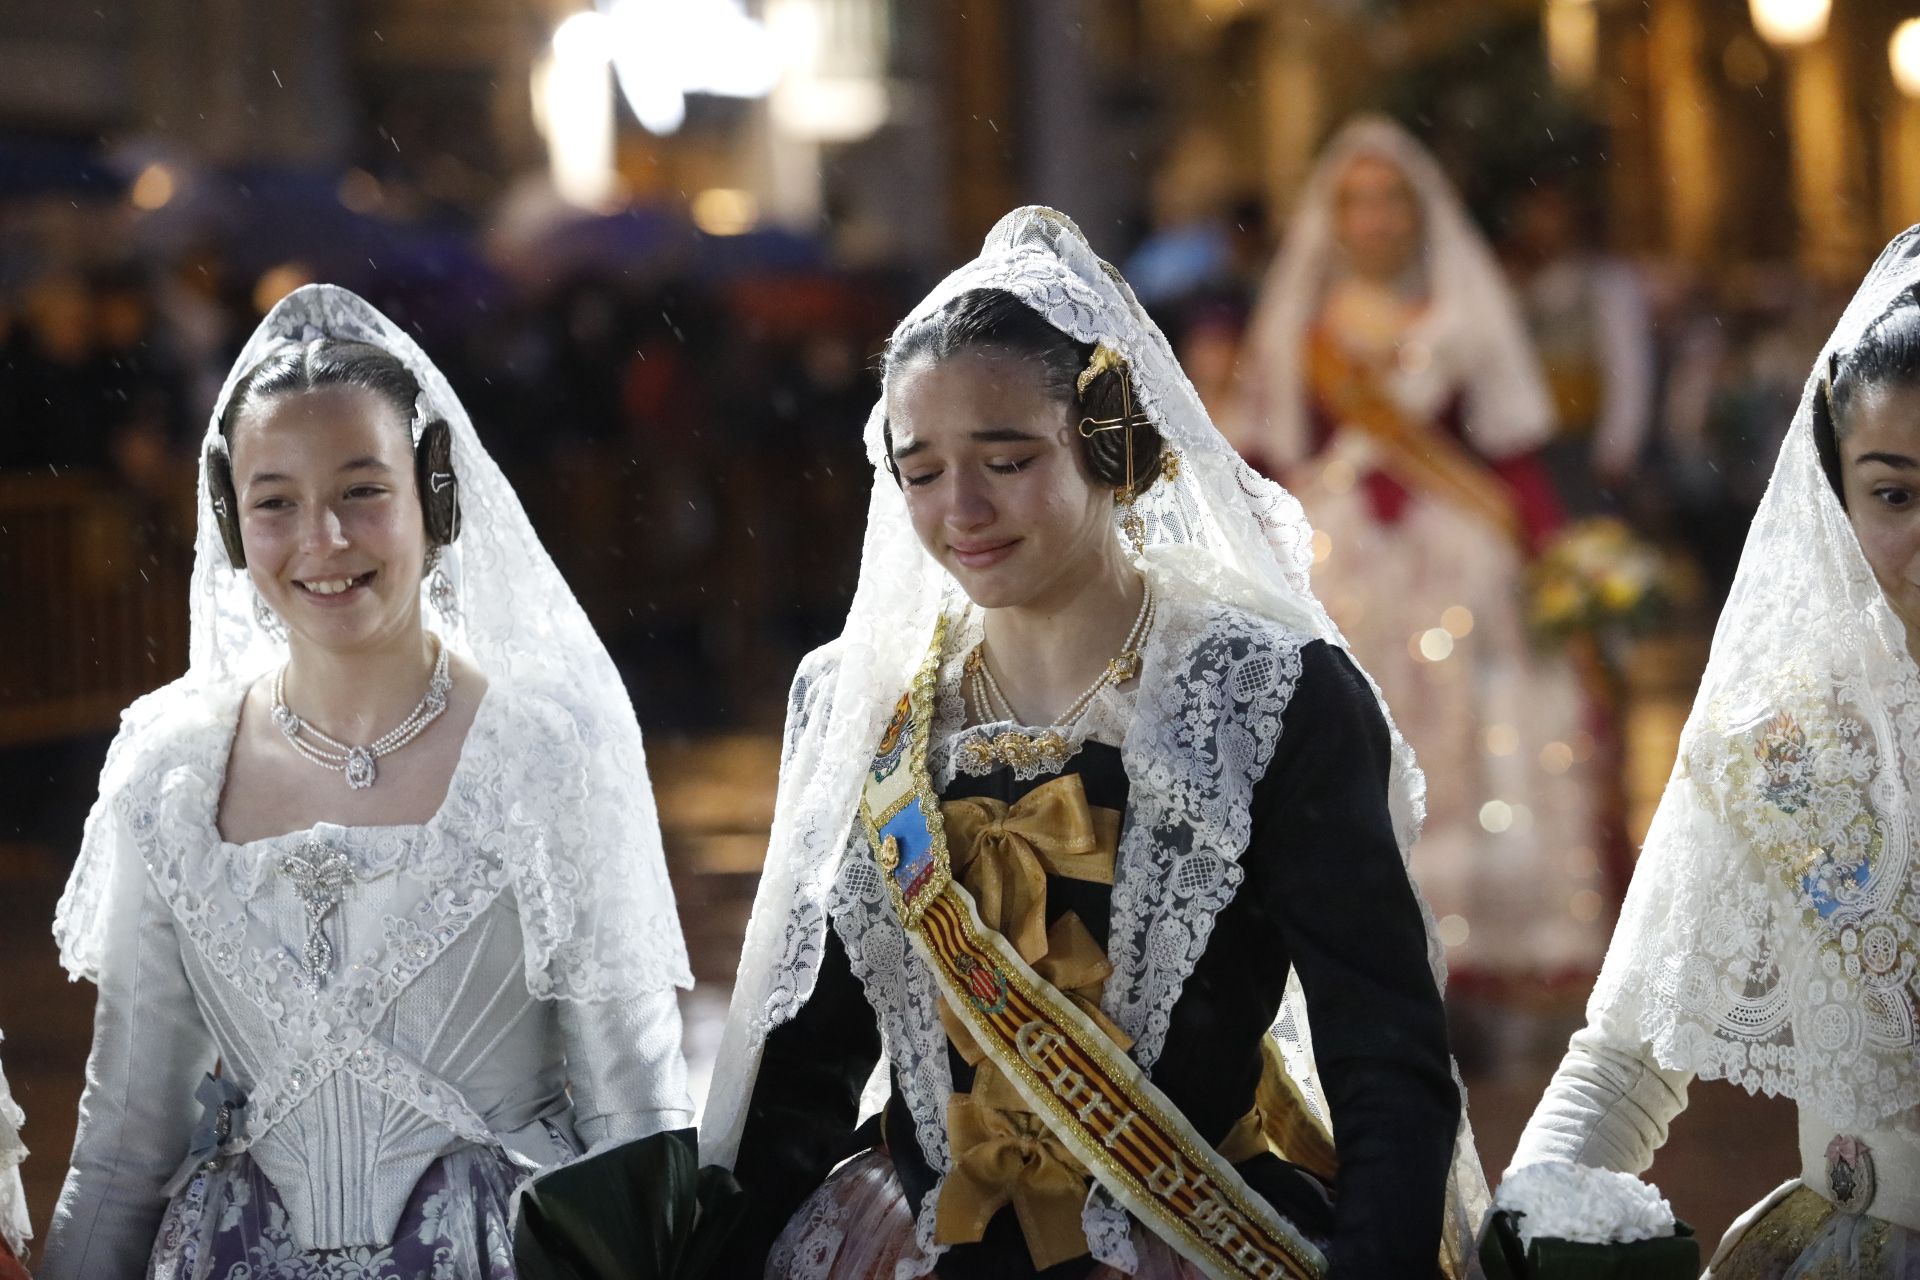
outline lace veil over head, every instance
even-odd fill
[[[13,1097],[4,1073],[0,1071],[0,1236],[17,1256],[25,1256],[31,1232],[24,1192],[18,1169],[28,1153],[19,1136],[19,1130],[26,1118]]]
[[[858,586],[841,636],[802,665],[792,693],[771,842],[746,940],[723,1048],[702,1124],[703,1157],[730,1165],[737,1153],[766,1036],[797,1013],[813,991],[825,943],[831,893],[850,839],[861,784],[887,715],[925,654],[936,616],[963,597],[953,579],[923,550],[883,454],[884,390],[867,421],[865,440],[874,473]],[[1007,290],[1077,342],[1103,344],[1126,358],[1138,404],[1157,427],[1179,465],[1140,498],[1148,572],[1186,597],[1220,602],[1296,633],[1340,643],[1340,636],[1309,587],[1311,529],[1293,496],[1249,468],[1216,429],[1165,339],[1116,270],[1098,258],[1074,223],[1050,208],[1028,207],[1009,212],[990,232],[979,255],[946,278],[901,321],[899,334],[966,292]],[[1404,739],[1394,730],[1390,790],[1395,830],[1404,856],[1420,828],[1425,784]],[[1276,1029],[1294,1073],[1312,1097],[1317,1093],[1305,1007],[1295,982]],[[1467,1236],[1477,1227],[1486,1188],[1464,1122],[1452,1213]],[[1209,764],[1131,759],[1127,768],[1176,776],[1199,768],[1218,774],[1252,769],[1253,746],[1238,755],[1223,741]],[[1118,999],[1118,1022],[1137,1038],[1134,1053],[1148,1068],[1161,1046],[1148,1012]],[[1089,1238],[1102,1261],[1125,1261],[1125,1226],[1103,1236],[1089,1207]],[[1182,946],[1171,986],[1160,1002],[1161,1017],[1196,955]],[[898,1060],[905,1048],[888,1036],[893,1071],[911,1081],[924,1064]],[[1246,834],[1228,815],[1206,813],[1193,827]],[[1125,969],[1159,963],[1116,953],[1109,1003]],[[1202,808],[1228,788],[1200,786],[1190,802]],[[1443,979],[1440,948],[1429,929],[1429,954]],[[1211,920],[1204,920],[1191,935],[1202,947]]]
[[[1849,303],[1805,385],[1715,631],[1708,663],[1588,1012],[1615,1034],[1646,1042],[1662,1065],[1792,1098],[1841,1129],[1870,1129],[1920,1102],[1920,726],[1920,679],[1904,628],[1877,583],[1821,464],[1814,423],[1830,365],[1920,282],[1920,226],[1890,242]]]
[[[1413,331],[1433,359],[1430,368],[1413,368],[1403,350],[1403,374],[1410,384],[1429,371],[1466,382],[1465,426],[1472,444],[1490,455],[1501,456],[1545,443],[1555,417],[1552,402],[1517,300],[1493,254],[1436,159],[1399,125],[1383,117],[1366,115],[1344,126],[1327,146],[1309,178],[1266,280],[1239,362],[1237,394],[1225,425],[1237,445],[1275,465],[1289,466],[1303,459],[1310,447],[1303,346],[1328,284],[1344,261],[1337,225],[1339,186],[1351,162],[1363,156],[1384,159],[1401,173],[1419,208],[1421,241],[1415,264],[1429,305]]]
[[[311,285],[289,294],[263,319],[231,369],[209,420],[204,443],[211,443],[240,377],[275,349],[324,337],[371,344],[399,358],[420,385],[411,430],[436,417],[448,423],[463,515],[459,536],[441,552],[440,571],[452,591],[422,591],[425,623],[484,673],[490,682],[557,706],[577,737],[586,774],[577,804],[564,806],[569,827],[529,860],[519,892],[540,898],[536,908],[522,913],[544,937],[529,936],[529,973],[540,993],[578,996],[627,995],[692,983],[667,877],[640,731],[624,685],[599,637],[538,539],[515,493],[476,435],[472,422],[444,376],[408,334],[362,298],[336,285]],[[107,946],[105,900],[115,876],[111,801],[143,771],[165,766],[152,751],[167,725],[200,715],[230,690],[287,660],[286,640],[255,617],[255,593],[245,571],[233,569],[212,514],[203,444],[190,607],[190,670],[179,679],[138,700],[126,712],[102,774],[101,797],[87,820],[81,853],[56,915],[55,932],[68,973],[97,981]],[[622,937],[575,937],[587,895],[616,910],[595,913]]]

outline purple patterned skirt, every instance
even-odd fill
[[[515,1280],[509,1199],[522,1174],[497,1151],[468,1147],[436,1160],[417,1183],[400,1217],[393,1240],[387,1245],[304,1251],[293,1243],[285,1209],[272,1186],[248,1155],[240,1154],[197,1176],[168,1205],[147,1269],[148,1280]]]
[[[799,1209],[782,1232],[770,1255],[764,1280],[893,1280],[897,1263],[920,1258],[912,1212],[887,1154],[872,1148],[841,1166]],[[1137,1222],[1131,1235],[1141,1264],[1131,1280],[1204,1280],[1203,1273]],[[1130,1280],[1119,1271],[1101,1264],[1088,1273],[1087,1280]]]

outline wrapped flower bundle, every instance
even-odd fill
[[[1558,1162],[1544,1162],[1513,1171],[1502,1183],[1479,1248],[1488,1280],[1694,1280],[1700,1269],[1699,1250],[1690,1228],[1677,1220],[1657,1189],[1628,1174]]]

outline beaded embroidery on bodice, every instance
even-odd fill
[[[247,1094],[244,1131],[227,1150],[250,1149],[297,1214],[302,1188],[326,1181],[318,1162],[342,1142],[330,1116],[362,1115],[382,1134],[382,1164],[396,1158],[410,1172],[392,1180],[402,1193],[434,1157],[463,1144],[496,1145],[564,1100],[564,1062],[550,998],[620,987],[619,972],[591,951],[599,918],[575,892],[592,892],[593,876],[565,856],[562,806],[579,793],[583,746],[555,705],[494,684],[481,702],[440,810],[423,825],[348,827],[329,824],[242,844],[220,841],[214,819],[241,693],[169,739],[168,767],[149,769],[115,797],[115,813],[176,922],[186,974],[228,1074]],[[386,1206],[366,1204],[344,1211],[349,1236],[377,1232]],[[571,927],[549,951],[547,921],[558,917]]]
[[[1116,731],[1130,790],[1113,880],[1108,953],[1114,969],[1103,991],[1102,1010],[1134,1040],[1131,1056],[1150,1072],[1164,1046],[1173,1008],[1211,934],[1214,920],[1231,900],[1245,874],[1237,862],[1250,842],[1252,795],[1278,745],[1284,714],[1299,679],[1305,635],[1159,579],[1155,585],[1167,604],[1160,624],[1148,639],[1138,688],[1105,694],[1111,706],[1082,722],[1077,744]],[[949,1168],[946,1110],[953,1088],[933,977],[907,940],[864,836],[854,832],[832,884],[827,911],[880,1022],[888,1063],[914,1118],[922,1151],[937,1171]],[[937,788],[945,789],[959,766],[956,745],[971,733],[957,692],[961,663],[977,628],[958,627],[949,638],[928,761]],[[1111,1262],[1129,1257],[1124,1215],[1098,1190],[1088,1201],[1084,1224],[1096,1257]],[[935,1265],[932,1231],[938,1189],[923,1202],[918,1226],[922,1266]]]

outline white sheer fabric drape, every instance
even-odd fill
[[[1641,1039],[1662,1067],[1789,1096],[1842,1131],[1871,1129],[1920,1103],[1920,871],[1914,826],[1920,786],[1920,669],[1820,463],[1812,428],[1815,395],[1832,354],[1849,348],[1898,296],[1920,284],[1920,227],[1889,244],[1845,311],[1809,377],[1715,631],[1711,655],[1589,1009],[1590,1022],[1625,1040]]]
[[[19,1167],[28,1153],[18,1133],[25,1120],[24,1113],[13,1097],[3,1072],[0,1072],[0,1236],[18,1256],[25,1252],[31,1232]]]
[[[625,687],[591,624],[539,541],[515,493],[480,442],[465,410],[437,368],[406,332],[349,290],[318,284],[295,291],[265,317],[233,366],[206,430],[210,441],[238,379],[274,347],[324,336],[373,344],[399,357],[422,387],[414,427],[436,416],[449,424],[464,519],[459,538],[442,554],[441,569],[453,584],[456,607],[443,612],[426,599],[427,624],[495,681],[557,706],[579,739],[587,773],[582,794],[520,890],[539,898],[529,921],[529,975],[537,994],[590,998],[692,985],[668,879],[641,736]],[[253,589],[245,573],[231,568],[210,509],[203,453],[191,598],[189,673],[129,707],[103,769],[100,799],[88,817],[76,868],[56,911],[55,932],[69,974],[96,980],[107,943],[105,897],[112,878],[111,812],[114,798],[126,790],[150,730],[164,720],[196,717],[207,698],[286,661],[286,644],[255,621]],[[591,919],[599,926],[582,936],[575,925]]]
[[[1256,780],[1266,758],[1250,747],[1182,759],[1177,721],[1215,693],[1237,653],[1212,672],[1175,670],[1181,657],[1208,654],[1206,616],[1226,605],[1272,622],[1276,631],[1341,641],[1309,586],[1311,532],[1296,501],[1279,486],[1250,470],[1215,428],[1161,333],[1114,270],[1097,257],[1072,221],[1049,209],[1028,207],[1007,214],[990,233],[979,256],[950,275],[901,321],[904,328],[972,289],[1006,289],[1076,341],[1103,343],[1127,358],[1139,401],[1179,459],[1178,474],[1157,484],[1137,505],[1146,522],[1147,563],[1159,589],[1189,602],[1167,613],[1185,620],[1158,632],[1165,697],[1140,700],[1146,711],[1130,733],[1129,778],[1174,804],[1191,801],[1191,830],[1220,835],[1227,863],[1245,846],[1234,800]],[[704,1158],[730,1165],[737,1151],[765,1037],[805,1004],[814,983],[836,891],[861,783],[885,719],[924,653],[936,615],[959,600],[958,586],[921,548],[882,455],[883,396],[868,418],[866,441],[874,476],[859,582],[842,636],[804,663],[793,687],[771,843],[747,936],[728,1026],[702,1127]],[[1150,1068],[1171,1002],[1205,942],[1203,925],[1193,946],[1149,947],[1128,955],[1123,905],[1116,892],[1114,976],[1107,984],[1107,1012],[1142,1043],[1134,1052]],[[1485,1201],[1485,1186],[1464,1120],[1453,1187],[1452,1244],[1464,1256]],[[1390,798],[1403,855],[1420,830],[1425,783],[1396,730]],[[1304,1008],[1296,982],[1275,1032],[1309,1095],[1318,1094]],[[1125,1216],[1095,1193],[1085,1222],[1096,1259],[1131,1264]],[[945,1071],[934,1033],[888,1044],[889,1052],[927,1053],[932,1060],[892,1063],[903,1077]],[[1205,894],[1170,903],[1139,903],[1147,917],[1174,925],[1207,909]],[[931,1196],[922,1212],[922,1245],[930,1244]],[[934,1264],[925,1256],[904,1269],[917,1275]],[[1439,945],[1430,937],[1430,956],[1443,978]],[[1221,865],[1225,893],[1237,882]],[[1155,679],[1149,654],[1142,687]],[[1208,724],[1232,720],[1200,711]],[[1151,840],[1144,825],[1130,839]]]

